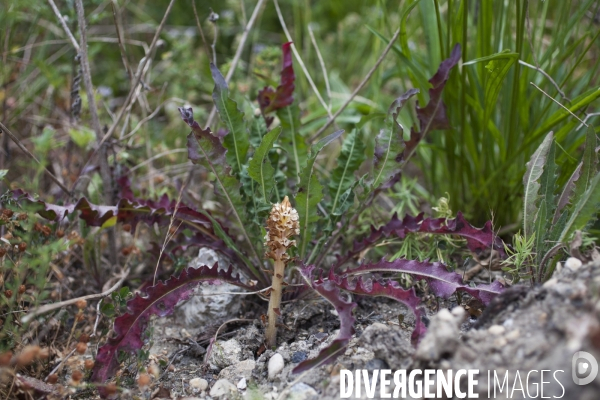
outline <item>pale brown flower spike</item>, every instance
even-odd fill
[[[289,248],[296,245],[296,241],[289,238],[299,234],[299,219],[297,211],[293,208],[287,195],[281,203],[274,204],[267,222],[267,233],[265,237],[266,256],[274,260],[274,270],[271,289],[268,313],[268,324],[266,334],[266,343],[267,347],[274,347],[276,344],[276,326],[277,316],[280,315],[280,305],[283,286],[283,282],[285,265],[289,262],[290,257],[287,253]]]

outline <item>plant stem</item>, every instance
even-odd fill
[[[276,260],[274,264],[274,272],[272,280],[272,284],[268,309],[268,324],[265,336],[266,346],[268,348],[272,348],[276,346],[277,327],[276,326],[278,314],[280,316],[280,308],[283,286],[283,280],[285,264],[284,260]]]

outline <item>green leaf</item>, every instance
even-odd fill
[[[229,98],[229,92],[227,84],[223,76],[215,65],[211,63],[210,67],[215,85],[212,97],[221,119],[229,131],[223,139],[223,145],[228,151],[225,158],[232,167],[232,173],[235,175],[239,174],[246,161],[246,158],[249,147],[249,137],[244,120],[244,113],[238,110],[236,102]]]
[[[570,218],[560,236],[559,241],[564,242],[570,239],[571,236],[575,230],[581,230],[589,223],[596,218],[598,211],[598,207],[600,204],[600,172],[598,172],[591,181],[586,191],[578,200],[574,208]]]
[[[337,166],[332,173],[329,184],[329,188],[331,199],[331,210],[335,211],[340,201],[342,194],[352,186],[356,180],[354,173],[361,165],[365,158],[364,144],[356,128],[351,134],[347,136],[343,143],[341,152],[338,158]]]
[[[556,187],[556,178],[557,166],[555,161],[556,143],[552,140],[547,156],[543,172],[540,179],[540,187],[541,193],[539,210],[536,219],[536,251],[539,262],[545,253],[547,245],[548,234],[552,224],[551,221],[556,208],[556,198],[554,194]]]
[[[263,199],[267,202],[269,201],[271,191],[274,185],[274,175],[275,171],[267,156],[275,141],[279,136],[282,129],[280,127],[272,130],[265,135],[249,162],[248,171],[249,176],[257,182],[260,186]]]
[[[288,178],[295,182],[299,181],[299,176],[300,172],[306,163],[307,157],[307,147],[303,137],[300,133],[300,112],[297,104],[295,103],[290,106],[277,110],[277,115],[280,120],[283,131],[281,137],[282,145],[288,156],[288,166],[286,174]]]
[[[322,187],[317,178],[314,172],[313,167],[318,154],[323,148],[341,135],[344,130],[340,130],[322,139],[312,146],[309,158],[300,175],[300,181],[298,191],[295,197],[296,206],[299,216],[301,237],[299,254],[302,260],[305,256],[308,244],[310,242],[313,230],[311,224],[318,220],[317,209],[317,205],[323,199]]]
[[[411,89],[396,99],[390,107],[386,120],[385,127],[381,130],[376,139],[374,155],[374,161],[372,190],[387,182],[398,173],[401,165],[398,158],[402,156],[404,149],[403,128],[397,121],[400,112],[405,103],[413,96],[420,91],[416,89]]]
[[[7,169],[0,169],[0,180],[4,179],[7,174],[9,170]]]
[[[589,187],[593,178],[596,174],[598,161],[597,156],[597,137],[593,126],[589,125],[586,134],[584,150],[582,161],[582,166],[580,175],[575,187],[572,199],[576,202],[582,197]]]
[[[541,260],[545,253],[545,240],[547,236],[546,227],[548,220],[547,215],[548,217],[547,203],[542,199],[540,206],[536,215],[534,236],[535,238],[535,252],[536,252],[538,261],[542,261]]]
[[[95,133],[90,129],[83,127],[76,128],[78,129],[73,128],[69,129],[69,135],[75,144],[79,147],[87,150],[90,146],[96,139]]]
[[[225,156],[227,152],[217,137],[213,135],[209,128],[203,130],[193,118],[193,113],[191,108],[179,108],[182,119],[192,128],[192,132],[187,136],[188,157],[192,163],[201,165],[214,174],[215,180],[214,184],[215,188],[215,193],[220,196],[222,201],[229,205],[232,211],[231,215],[233,219],[238,225],[244,238],[257,261],[261,259],[258,255],[253,243],[250,239],[243,217],[244,205],[240,192],[241,183],[235,177],[230,174],[230,167],[225,160]],[[263,276],[256,268],[253,263],[249,263],[248,266],[259,280],[263,281]]]
[[[524,231],[524,235],[527,239],[533,232],[535,215],[537,214],[537,209],[536,205],[538,198],[538,194],[540,186],[537,180],[541,177],[548,152],[553,140],[553,134],[551,131],[531,157],[530,161],[526,164],[527,168],[523,178],[524,188],[524,196],[523,200],[524,204],[523,219]]]

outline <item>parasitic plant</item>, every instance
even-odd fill
[[[265,246],[267,250],[266,256],[274,261],[274,266],[268,311],[268,324],[265,335],[265,340],[267,347],[274,347],[276,344],[277,327],[276,329],[277,316],[281,315],[280,310],[280,306],[283,288],[283,283],[285,266],[291,259],[287,252],[289,248],[296,245],[296,240],[290,240],[291,236],[299,235],[300,231],[297,211],[293,208],[287,196],[281,202],[273,205],[271,212],[267,221],[267,233],[265,237]]]

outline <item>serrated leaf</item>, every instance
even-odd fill
[[[356,303],[345,300],[340,293],[340,289],[336,286],[335,281],[318,279],[314,281],[312,274],[314,267],[313,265],[299,269],[301,273],[310,286],[329,302],[333,305],[340,319],[340,329],[337,337],[331,344],[321,351],[315,358],[306,360],[302,362],[294,368],[293,373],[299,373],[310,369],[333,361],[342,352],[354,333],[353,327],[355,319],[352,314],[352,310],[356,307]]]
[[[112,222],[129,223],[134,230],[139,222],[144,222],[150,226],[156,223],[165,226],[169,224],[172,217],[181,222],[186,226],[202,232],[212,234],[212,230],[210,222],[203,214],[181,203],[177,207],[177,201],[169,199],[167,195],[163,195],[158,201],[136,199],[129,196],[127,192],[121,194],[123,196],[115,206],[98,205],[91,203],[84,197],[74,203],[66,205],[58,205],[45,202],[34,198],[21,190],[16,190],[11,193],[16,201],[26,201],[40,206],[39,214],[44,218],[54,221],[61,221],[69,215],[79,212],[79,218],[85,221],[88,226],[101,227]]]
[[[307,160],[307,148],[304,137],[300,133],[300,111],[297,104],[293,104],[284,108],[277,110],[277,115],[281,123],[283,129],[281,137],[281,142],[282,146],[286,152],[288,160],[286,174],[288,178],[294,182],[299,181],[299,175]]]
[[[274,185],[274,180],[273,180],[275,171],[268,158],[268,154],[281,132],[281,126],[272,130],[265,135],[249,162],[248,169],[249,176],[257,182],[260,186],[262,197],[267,203],[269,201],[271,191]]]
[[[446,107],[442,100],[442,93],[450,74],[452,68],[457,64],[461,57],[461,49],[460,44],[456,44],[453,49],[449,58],[444,60],[440,65],[437,72],[429,81],[433,87],[429,89],[429,101],[425,107],[416,107],[417,116],[419,121],[419,130],[412,127],[409,140],[405,142],[405,148],[402,162],[406,162],[414,152],[419,142],[432,130],[449,128],[449,122],[446,113]]]
[[[578,200],[574,207],[570,218],[566,224],[564,229],[560,236],[559,241],[564,243],[569,240],[572,234],[577,230],[581,230],[593,220],[595,220],[598,213],[598,207],[600,204],[600,172],[598,172],[590,182],[587,190]]]
[[[340,130],[316,142],[311,149],[311,153],[306,165],[303,169],[300,175],[300,181],[297,194],[295,198],[296,206],[299,216],[301,237],[299,254],[301,258],[304,258],[308,244],[311,240],[312,230],[311,224],[318,220],[317,209],[317,205],[323,199],[322,187],[317,178],[313,168],[316,159],[319,153],[323,148],[341,135],[344,130]]]
[[[369,248],[380,241],[391,236],[396,236],[402,239],[409,233],[447,234],[460,236],[466,239],[469,250],[478,255],[482,254],[488,249],[492,248],[497,251],[501,257],[505,257],[504,243],[494,232],[490,221],[486,222],[483,228],[476,228],[468,223],[460,211],[455,219],[437,218],[423,218],[423,212],[415,217],[408,215],[401,219],[395,214],[389,222],[378,228],[371,226],[371,233],[360,239],[354,241],[352,249],[339,258],[333,269],[337,269]]]
[[[365,159],[364,145],[362,140],[359,136],[359,132],[356,129],[346,137],[343,143],[341,152],[338,158],[337,165],[331,175],[329,185],[329,190],[331,198],[331,206],[330,210],[336,210],[342,196],[356,181],[354,174]]]
[[[397,121],[400,111],[408,100],[420,91],[417,89],[411,89],[406,92],[395,100],[390,107],[386,118],[385,127],[380,132],[376,138],[375,145],[372,190],[387,182],[400,172],[400,163],[404,149],[403,128]]]
[[[564,208],[569,204],[570,198],[574,190],[575,186],[575,182],[579,179],[583,163],[579,163],[578,165],[563,188],[557,202],[557,205],[553,219],[553,224],[555,224],[559,219]]]
[[[540,201],[535,223],[536,228],[535,235],[536,244],[535,248],[537,253],[538,261],[540,261],[545,253],[547,246],[548,233],[552,225],[551,221],[556,209],[556,198],[554,194],[556,189],[556,178],[557,166],[555,160],[556,144],[553,139],[549,148],[544,167],[540,180]]]
[[[204,266],[184,270],[179,277],[172,277],[168,280],[146,289],[143,295],[137,294],[134,298],[127,302],[127,312],[115,320],[113,329],[115,336],[108,338],[107,343],[100,347],[96,358],[92,376],[92,382],[102,383],[114,376],[119,364],[118,355],[122,352],[133,354],[144,347],[143,334],[151,317],[155,315],[163,317],[172,313],[178,303],[189,298],[194,288],[203,281],[212,284],[220,282],[227,282],[243,288],[250,289],[247,285],[243,284],[238,277],[233,275],[233,271],[231,265],[227,271],[220,270],[217,263],[213,267]],[[99,391],[104,397],[108,394],[103,387],[99,385]]]
[[[524,188],[524,196],[523,200],[524,206],[523,217],[524,235],[526,238],[533,234],[535,216],[537,213],[537,208],[536,204],[538,199],[540,184],[538,181],[542,174],[548,153],[553,140],[553,132],[550,132],[533,154],[526,166],[526,172],[523,178]]]
[[[547,203],[542,199],[536,215],[536,219],[534,225],[535,227],[533,232],[535,243],[535,252],[537,253],[537,257],[538,263],[542,259],[545,253],[545,247],[546,249],[545,241],[548,233],[546,229],[549,224],[548,218]]]
[[[282,44],[283,62],[280,81],[280,85],[274,90],[270,87],[265,87],[263,90],[259,91],[257,100],[267,123],[268,127],[273,119],[266,116],[269,113],[290,105],[293,103],[293,94],[295,87],[294,83],[295,79],[293,68],[291,49],[292,42]]]
[[[564,210],[556,221],[554,222],[550,232],[548,236],[548,240],[550,243],[554,243],[558,242],[559,238],[565,227],[567,221],[569,217],[569,210]]]
[[[487,305],[497,295],[503,291],[503,287],[498,281],[494,281],[492,284],[480,285],[472,287],[463,283],[461,275],[457,273],[448,271],[442,263],[435,262],[398,259],[393,261],[389,261],[383,260],[377,263],[371,264],[364,264],[356,268],[345,271],[349,276],[353,275],[378,272],[382,273],[387,272],[396,273],[406,273],[419,279],[424,279],[435,295],[447,299],[457,291],[463,291],[480,300]]]
[[[227,149],[226,158],[232,169],[232,173],[235,175],[239,174],[246,161],[246,158],[249,147],[249,135],[244,120],[244,113],[238,110],[236,102],[229,97],[229,91],[227,83],[217,67],[211,63],[210,68],[215,85],[212,96],[214,103],[222,121],[226,125],[228,132],[223,139],[223,146]]]
[[[593,126],[589,125],[587,129],[582,162],[581,174],[575,185],[575,189],[573,194],[574,204],[582,197],[589,187],[594,176],[595,176],[598,169],[597,146],[597,137]]]
[[[244,205],[240,193],[240,182],[234,177],[230,175],[230,168],[225,159],[227,151],[220,142],[218,138],[211,133],[210,128],[202,129],[193,117],[193,112],[191,108],[178,108],[182,118],[193,130],[188,136],[188,157],[192,163],[201,165],[214,174],[215,180],[215,191],[230,207],[234,219],[237,223],[256,260],[261,260],[248,234],[242,216]]]

